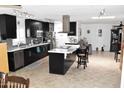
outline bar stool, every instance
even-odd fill
[[[87,48],[85,49],[78,49],[77,54],[78,59],[78,63],[77,68],[78,68],[82,65],[84,65],[84,70],[87,66],[88,60],[88,53]]]

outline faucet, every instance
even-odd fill
[[[19,48],[21,44],[20,40],[17,44],[17,45]]]
[[[33,45],[33,40],[30,40],[29,46],[30,44],[30,46]]]
[[[31,45],[33,45],[33,40],[31,40]]]
[[[20,47],[24,45],[25,44],[21,41],[20,40],[17,44],[18,47]]]

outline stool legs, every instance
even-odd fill
[[[78,63],[77,67],[78,69],[80,65],[81,67],[82,63],[84,66],[84,70],[87,66],[87,61],[82,59],[81,57],[78,57]]]
[[[115,53],[114,59],[117,63],[119,61],[118,57],[118,53]]]
[[[81,64],[81,59],[82,58],[78,57],[78,63],[77,67],[78,69]]]

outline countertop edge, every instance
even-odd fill
[[[74,52],[77,48],[73,49],[66,49],[69,51],[61,51],[61,49],[59,50],[58,48],[57,50],[53,49],[48,51],[48,53],[52,53],[65,54],[70,54]]]
[[[49,44],[51,43],[40,43],[42,44],[37,44],[30,46],[25,47],[23,48],[24,47],[19,47],[11,49],[8,49],[7,53],[8,52],[13,52],[23,50],[31,48],[40,46]]]

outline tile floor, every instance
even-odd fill
[[[43,58],[43,59],[36,62],[15,72],[10,72],[9,75],[15,75],[22,76],[28,78],[30,78],[30,87],[35,88],[72,88],[119,88],[120,86],[120,82],[121,72],[119,69],[119,62],[117,63],[113,60],[114,54],[109,52],[100,52],[98,53],[94,52],[93,54],[89,56],[89,61],[88,66],[84,71],[83,67],[81,67],[78,69],[76,68],[77,64],[76,60],[73,65],[71,67],[67,72],[65,75],[61,75],[51,74],[49,72],[48,61],[48,57]]]

